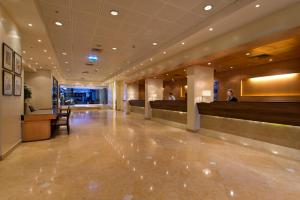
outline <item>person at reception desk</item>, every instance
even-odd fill
[[[237,102],[238,100],[234,95],[233,90],[232,89],[228,89],[227,92],[227,102]]]
[[[174,97],[173,93],[169,93],[168,101],[169,100],[176,100],[175,95]]]

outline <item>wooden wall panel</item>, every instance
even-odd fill
[[[245,96],[241,96],[241,80],[246,79],[254,77],[283,74],[294,73],[300,73],[300,59],[291,60],[271,63],[264,65],[249,67],[223,72],[217,72],[215,75],[215,79],[219,81],[219,89],[218,93],[219,99],[217,99],[221,101],[226,99],[226,92],[229,88],[234,90],[235,95],[240,101],[244,101],[273,102],[273,101],[278,102],[278,101],[283,102],[291,101],[295,102],[300,102],[300,96]]]

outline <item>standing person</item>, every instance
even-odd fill
[[[227,92],[227,102],[237,102],[238,100],[234,95],[233,90],[232,89],[228,89]]]
[[[173,93],[169,93],[168,101],[169,100],[176,100],[175,95],[174,97]]]

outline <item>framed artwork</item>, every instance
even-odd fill
[[[4,43],[3,44],[2,62],[3,68],[4,68],[10,71],[14,70],[13,69],[13,51],[9,46]]]
[[[15,75],[14,78],[14,96],[21,96],[22,88],[22,78],[19,76]]]
[[[14,72],[19,75],[21,75],[22,71],[22,57],[18,54],[15,52],[14,53],[14,63],[13,61],[14,65]]]
[[[3,70],[3,95],[8,96],[14,95],[13,94],[13,74],[7,71]]]

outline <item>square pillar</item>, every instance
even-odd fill
[[[139,87],[138,83],[129,83],[131,84],[127,84],[127,99],[130,100],[138,100],[139,98]]]
[[[113,109],[111,110],[116,110],[116,82],[114,81],[115,82],[110,82],[108,85],[108,105]]]
[[[161,100],[163,99],[163,80],[161,79],[146,79],[145,82],[145,119],[151,119],[152,117],[152,110],[150,105],[150,101]]]
[[[131,100],[139,100],[139,87],[138,83],[130,83],[126,85],[127,87],[127,93],[126,110],[126,114],[129,114],[130,113],[130,109],[129,102]]]
[[[123,111],[124,109],[124,101],[126,98],[125,92],[126,90],[125,82],[123,81],[117,81],[116,84],[116,110],[119,111]]]
[[[195,132],[199,130],[200,128],[200,117],[196,103],[201,102],[205,102],[209,103],[213,101],[214,97],[214,69],[210,67],[194,66],[192,66],[187,69],[187,83],[188,87],[187,92],[187,130]]]

